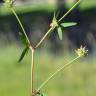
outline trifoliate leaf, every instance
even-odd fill
[[[22,42],[26,47],[27,45],[28,47],[29,43],[24,33],[23,32],[19,32],[20,38]]]
[[[19,62],[21,62],[23,59],[26,53],[28,52],[29,48],[30,47],[25,47],[18,61]]]
[[[62,39],[62,30],[60,26],[57,28],[58,35],[60,39],[61,41]]]
[[[61,26],[64,27],[68,27],[77,25],[77,23],[73,22],[69,22],[65,23],[61,23]]]

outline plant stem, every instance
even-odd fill
[[[37,92],[49,82],[49,80],[51,80],[56,74],[64,69],[70,65],[79,58],[81,58],[79,56],[77,57],[69,62],[69,63],[66,64],[57,69],[47,80],[45,80],[37,90]]]
[[[17,14],[13,8],[14,7],[10,8],[12,12],[15,16],[23,32],[26,38],[30,45],[30,42],[27,35],[25,30]]]
[[[41,39],[39,42],[35,47],[35,49],[38,48],[45,39],[49,34],[50,33],[55,29],[52,27],[47,31],[47,32]]]
[[[30,47],[32,55],[31,61],[32,59],[31,64],[31,93],[33,93],[34,89],[34,53],[35,51],[31,45]]]
[[[59,22],[63,20],[75,7],[79,4],[81,0],[79,0],[69,9],[70,10],[66,12],[58,21]]]
[[[34,89],[34,53],[35,49],[30,45],[31,53],[32,53],[31,64],[31,93],[33,93]],[[29,44],[30,44],[30,42],[27,35],[25,30],[17,14],[13,8],[10,8],[13,13],[15,16],[24,34]]]

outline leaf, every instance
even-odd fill
[[[60,26],[57,28],[58,35],[60,39],[61,41],[62,39],[62,30]]]
[[[53,21],[57,20],[56,19],[56,13],[54,11]]]
[[[68,22],[66,23],[61,23],[61,26],[66,27],[74,26],[78,24],[74,22]]]
[[[51,21],[57,21],[58,16],[60,12],[59,10],[58,12],[54,12],[53,20]]]
[[[25,47],[18,61],[19,62],[21,62],[27,52],[28,52],[29,48],[30,47]]]
[[[29,43],[24,33],[23,32],[19,32],[20,38],[22,42],[26,47],[27,45],[28,47]]]

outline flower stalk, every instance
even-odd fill
[[[61,72],[63,70],[69,66],[74,62],[80,58],[86,56],[88,54],[88,50],[85,49],[87,48],[82,46],[76,50],[75,51],[78,56],[72,60],[68,63],[60,67],[50,76],[48,76],[50,77],[46,79],[40,86],[37,90],[37,92],[41,90],[40,89],[44,87],[49,81],[57,75],[57,73]]]
[[[57,76],[57,72],[58,73],[70,65],[78,59],[81,58],[79,56],[77,57],[68,63],[64,65],[59,68],[47,79],[43,82],[37,90],[37,92],[47,84],[51,79],[55,77],[56,74]]]

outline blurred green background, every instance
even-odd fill
[[[35,88],[37,88],[44,80],[60,66],[67,63],[68,62],[77,56],[74,50],[82,45],[86,45],[89,51],[89,55],[86,57],[74,62],[72,66],[70,66],[60,73],[47,84],[41,91],[41,92],[45,92],[49,96],[96,96],[96,49],[96,44],[95,46],[96,40],[96,1],[94,0],[81,0],[81,2],[79,6],[67,16],[69,17],[64,19],[66,20],[64,21],[74,21],[78,23],[77,27],[72,27],[68,29],[64,29],[63,40],[61,41],[59,40],[57,35],[55,31],[54,30],[54,34],[50,35],[51,36],[47,38],[36,52],[35,57],[35,81],[34,79],[35,84]],[[23,49],[23,46],[20,41],[19,34],[18,34],[21,29],[19,27],[18,23],[15,18],[10,11],[4,7],[2,3],[0,5],[0,96],[30,96],[30,77],[31,63],[30,65],[31,59],[31,54],[30,50],[26,56],[25,56],[23,61],[20,63],[17,62],[21,53]],[[60,8],[60,16],[65,12],[77,1],[75,0],[25,0],[16,0],[15,5],[15,9],[19,16],[22,22],[33,45],[37,45],[36,44],[48,29],[52,18],[53,16],[53,12],[59,8]]]
[[[95,96],[96,94],[96,60],[95,56],[89,56],[91,57],[83,58],[73,63],[72,66],[70,66],[63,71],[59,73],[56,77],[51,80],[50,81],[41,91],[41,92],[45,92],[48,96],[78,96]],[[16,45],[9,46],[0,50],[0,95],[5,96],[30,96],[30,66],[31,56],[30,51],[25,57],[21,64],[17,63],[17,61],[21,52],[20,48]],[[58,68],[58,66],[65,64],[77,56],[76,55],[74,52],[74,55],[67,53],[64,52],[64,55],[56,56],[53,55],[43,50],[38,52],[36,52],[35,57],[35,81],[34,79],[35,84],[35,88],[36,88],[47,78]]]

